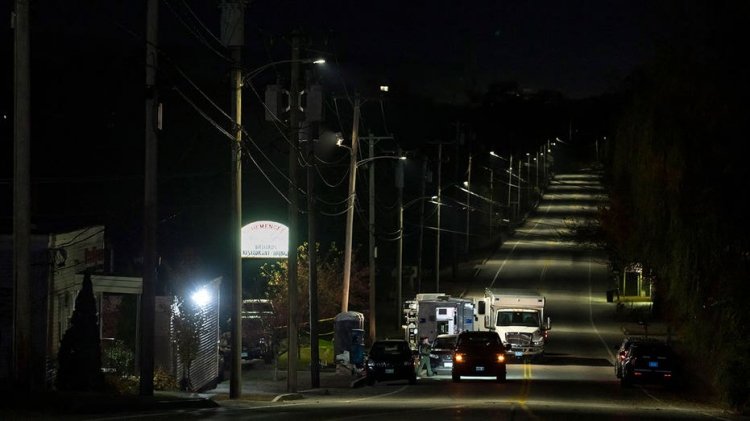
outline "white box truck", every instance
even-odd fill
[[[503,343],[511,345],[510,355],[519,358],[529,358],[538,359],[544,355],[544,348],[547,338],[547,333],[551,328],[549,316],[545,318],[545,297],[535,291],[529,290],[516,290],[493,288],[486,288],[484,298],[477,302],[476,313],[479,320],[484,320],[480,324],[480,329],[494,331],[498,333]]]

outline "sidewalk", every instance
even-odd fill
[[[241,405],[250,402],[273,402],[302,399],[307,396],[328,395],[336,389],[349,389],[363,385],[362,378],[347,372],[338,372],[332,368],[323,368],[320,373],[320,387],[313,389],[311,385],[310,372],[305,370],[297,371],[297,392],[287,393],[287,370],[278,370],[275,376],[273,366],[265,364],[261,361],[254,361],[243,366],[242,379],[242,393],[240,399],[229,400],[229,380],[219,383],[216,388],[200,393],[155,391],[153,396],[124,395],[118,396],[92,392],[44,392],[30,396],[11,391],[4,391],[3,400],[0,404],[0,419],[55,418],[59,416],[71,416],[79,414],[109,414],[125,412],[162,411],[185,409],[214,408],[221,406]]]
[[[242,375],[242,395],[241,400],[248,401],[280,401],[301,399],[309,395],[329,395],[331,389],[349,389],[361,385],[361,378],[348,372],[338,372],[333,368],[323,368],[320,372],[320,388],[312,388],[310,370],[298,370],[297,375],[297,392],[289,392],[287,385],[287,369],[280,369],[274,373],[273,365],[267,365],[260,361],[254,361],[247,365],[243,366]],[[215,389],[206,391],[204,395],[213,400],[220,403],[229,399],[229,380],[225,380],[217,385]]]
[[[219,405],[201,394],[182,392],[171,392],[155,391],[153,396],[123,395],[112,395],[94,392],[59,392],[51,391],[38,393],[30,395],[12,391],[6,391],[3,395],[3,401],[0,405],[0,419],[55,418],[59,416],[79,414],[108,414],[120,412],[132,412],[200,408],[213,408]]]

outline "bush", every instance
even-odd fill
[[[750,398],[750,364],[746,361],[734,358],[728,362],[719,373],[719,384],[723,385],[722,393],[724,394],[725,401],[735,410],[742,412],[747,405]]]
[[[175,377],[170,374],[161,368],[156,368],[154,375],[154,389],[164,391],[177,390],[178,386]]]
[[[121,376],[130,375],[134,374],[134,352],[127,347],[123,341],[119,340],[116,340],[108,346],[104,348],[102,358],[102,365],[106,368],[113,369],[115,373]]]
[[[106,374],[104,378],[105,386],[105,393],[116,395],[135,395],[139,393],[139,377],[135,376],[124,376],[112,373],[110,374]]]

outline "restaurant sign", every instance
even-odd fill
[[[272,221],[257,221],[244,226],[241,231],[241,254],[242,258],[274,258],[283,259],[288,257],[289,239],[289,232],[288,227],[280,223]]]

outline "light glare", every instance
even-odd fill
[[[201,288],[201,289],[193,293],[191,297],[192,300],[197,306],[202,307],[206,306],[211,300],[211,296],[209,292],[205,288]]]

